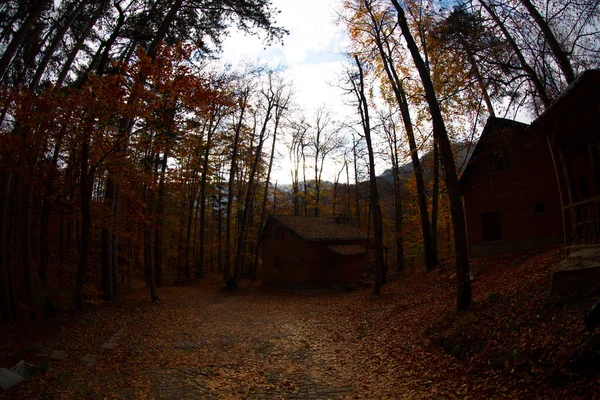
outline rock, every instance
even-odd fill
[[[105,343],[101,346],[102,349],[109,350],[114,350],[116,343],[114,342],[110,341]]]
[[[28,379],[35,374],[35,370],[39,368],[22,360],[19,362],[9,370],[19,375],[24,379]]]
[[[0,387],[2,390],[6,390],[11,387],[25,380],[22,376],[6,368],[0,368]]]
[[[55,360],[63,360],[67,358],[67,355],[65,351],[59,350],[53,350],[50,355],[50,359]]]
[[[97,355],[87,354],[80,360],[84,363],[89,367],[90,367],[96,364],[97,362]]]

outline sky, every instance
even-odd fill
[[[267,47],[262,43],[262,38],[232,31],[224,43],[222,58],[223,62],[235,66],[246,60],[259,62],[273,68],[281,66],[285,68],[284,75],[293,82],[295,102],[305,110],[305,114],[309,121],[318,107],[325,105],[336,114],[336,120],[352,118],[353,109],[344,103],[349,101],[341,89],[336,86],[347,59],[343,54],[344,49],[348,47],[348,38],[342,25],[336,25],[336,12],[341,6],[339,0],[272,0],[273,6],[281,12],[276,17],[276,25],[288,29],[289,35],[284,37],[283,43],[276,43]],[[290,183],[289,168],[285,146],[281,145],[278,150],[282,154],[274,168],[273,179],[281,183]],[[324,169],[323,179],[333,179],[333,171]]]

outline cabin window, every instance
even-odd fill
[[[273,236],[274,236],[274,240],[283,240],[284,238],[284,230],[280,228],[275,228]]]
[[[510,163],[508,155],[508,149],[499,149],[491,152],[489,156],[490,172],[497,172],[505,170],[510,169]]]
[[[502,229],[501,212],[490,212],[488,213],[482,213],[482,242],[493,242],[502,240]]]
[[[336,265],[336,259],[334,257],[330,257],[328,260],[328,265],[330,269],[335,269]]]
[[[274,268],[279,269],[280,269],[282,265],[281,261],[280,256],[276,255],[275,257],[274,255]]]
[[[580,199],[585,199],[590,197],[590,194],[587,177],[580,177],[579,187],[580,195]]]
[[[303,269],[305,266],[305,261],[304,257],[300,257],[298,261],[299,263],[299,268]]]
[[[535,214],[537,215],[546,213],[545,212],[545,203],[541,202],[537,202],[535,205]]]

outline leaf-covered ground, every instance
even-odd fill
[[[23,327],[1,327],[0,366],[8,367],[22,358],[42,368],[36,376],[0,395],[0,399],[39,398],[230,398],[235,399],[300,398],[304,399],[339,398],[595,398],[600,391],[599,335],[586,333],[581,315],[594,299],[560,301],[547,298],[547,286],[559,259],[555,251],[516,259],[509,257],[474,260],[474,308],[467,313],[454,313],[454,289],[452,271],[443,269],[429,274],[419,272],[387,284],[380,297],[372,297],[368,287],[347,293],[316,292],[294,293],[247,286],[235,294],[219,291],[221,283],[216,275],[186,286],[160,288],[161,304],[150,304],[146,290],[138,290],[119,305],[102,307],[79,316],[67,317],[39,324],[24,333]],[[35,355],[49,349],[59,349],[67,352],[66,360],[53,360]],[[122,331],[112,351],[100,347],[118,331]],[[97,363],[89,368],[80,361],[87,354],[96,355]]]

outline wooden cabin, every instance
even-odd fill
[[[567,250],[600,245],[600,70],[588,70],[580,74],[577,78],[546,111],[532,123],[528,130],[532,134],[538,137],[545,143],[546,152],[550,155],[555,173],[555,180],[561,204],[561,224],[564,228],[564,243]]]
[[[367,235],[342,217],[333,217],[329,218],[275,215],[271,215],[266,224],[264,232],[262,256],[262,274],[264,283],[279,286],[298,288],[321,287],[342,287],[353,286],[359,281],[365,261]]]
[[[527,251],[552,247],[560,244],[562,239],[562,212],[556,178],[551,156],[544,141],[527,130],[527,125],[510,120],[490,117],[485,127],[459,182],[464,203],[470,257],[474,257]]]

